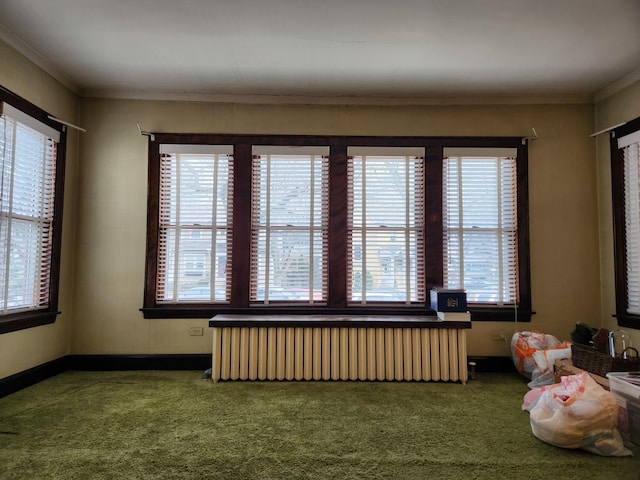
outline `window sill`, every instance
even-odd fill
[[[626,314],[617,314],[613,315],[617,320],[618,326],[622,327],[634,329],[640,329],[640,315],[633,315],[624,313]]]
[[[435,317],[436,313],[423,305],[417,306],[379,305],[355,306],[347,308],[332,308],[324,306],[312,307],[305,305],[296,306],[288,305],[281,305],[259,306],[243,308],[235,308],[227,305],[193,304],[188,305],[166,304],[141,309],[145,319],[191,318],[211,318],[219,314],[264,315],[340,315],[344,316],[355,315],[419,316]],[[534,312],[522,310],[518,310],[517,316],[513,308],[483,307],[470,305],[471,321],[479,321],[530,322]]]
[[[222,314],[214,316],[209,322],[209,327],[261,327],[268,328],[275,327],[354,328],[433,328],[456,329],[469,329],[473,327],[470,321],[443,321],[434,316],[427,315],[413,316],[406,315],[402,316],[396,315],[305,315],[240,315],[234,314],[226,315]]]
[[[55,322],[57,315],[61,313],[57,311],[30,311],[28,312],[24,312],[6,315],[0,318],[0,334],[22,330],[53,323]]]

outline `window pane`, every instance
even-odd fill
[[[231,232],[231,209],[232,163],[230,154],[170,153],[163,155],[161,162],[160,230],[158,253],[158,283],[156,297],[159,302],[228,302],[229,278],[230,273],[226,267],[230,243],[227,239]],[[180,145],[172,147],[179,150]]]
[[[259,155],[261,148],[256,146],[253,164],[253,223],[251,300],[266,303],[276,300],[315,302],[326,302],[326,277],[328,198],[328,160],[325,155],[309,154],[286,154],[270,153]]]
[[[483,156],[469,152],[468,156],[450,156],[443,161],[444,285],[450,288],[465,288],[469,302],[489,303],[499,305],[517,302],[517,226],[516,193],[516,163],[514,157]]]
[[[11,309],[20,307],[36,305],[36,292],[38,287],[37,283],[39,235],[38,226],[30,222],[17,220],[12,222],[11,229],[11,236],[9,256],[10,260],[9,265],[7,308]]]
[[[350,261],[348,266],[349,290],[349,301],[362,303],[371,302],[401,302],[424,301],[423,275],[424,190],[423,158],[403,155],[359,155],[349,158],[349,224],[348,241],[350,253]],[[376,149],[368,149],[374,154]]]

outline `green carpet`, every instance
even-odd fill
[[[634,449],[635,457],[614,458],[602,457],[579,450],[565,450],[545,444],[532,436],[528,413],[521,410],[522,397],[527,390],[526,379],[515,374],[480,374],[466,385],[442,383],[298,382],[266,383],[232,382],[215,384],[201,379],[201,372],[139,371],[131,372],[67,372],[0,400],[0,479],[358,479],[579,480],[640,480],[640,450]]]

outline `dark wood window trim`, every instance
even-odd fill
[[[625,239],[625,216],[624,193],[624,151],[617,146],[617,139],[634,132],[640,130],[640,116],[611,132],[610,137],[612,196],[614,240],[615,297],[616,301],[616,311],[614,315],[619,325],[628,328],[640,329],[640,315],[627,314],[627,268],[625,254],[626,250]]]
[[[513,321],[516,316],[519,321],[530,321],[533,312],[531,308],[528,209],[528,168],[527,143],[520,137],[383,137],[359,136],[256,135],[193,134],[154,133],[149,139],[148,160],[148,189],[147,250],[144,304],[141,310],[146,318],[210,318],[217,314],[229,313],[244,314],[383,315],[434,315],[429,306],[422,303],[402,305],[347,306],[346,301],[346,250],[346,227],[347,187],[344,181],[336,181],[332,172],[346,172],[347,146],[396,147],[425,147],[426,196],[425,227],[425,282],[427,293],[432,287],[442,285],[443,272],[442,219],[442,159],[444,147],[509,147],[518,149],[517,171],[518,205],[518,266],[520,299],[517,307],[499,307],[487,305],[470,305],[472,320]],[[249,306],[250,235],[240,233],[250,231],[250,190],[252,145],[307,146],[330,146],[330,160],[329,277],[328,304],[322,306],[273,304],[266,306]],[[155,302],[158,240],[159,144],[189,144],[234,145],[234,193],[233,226],[234,233],[231,295],[230,304],[168,304]]]
[[[21,330],[47,324],[54,323],[58,314],[58,303],[62,225],[66,148],[66,128],[60,124],[50,119],[48,113],[12,92],[0,86],[0,102],[5,102],[20,110],[41,122],[60,132],[60,141],[57,146],[56,172],[53,229],[50,274],[49,301],[49,308],[4,315],[0,316],[0,334]]]
[[[214,316],[209,322],[209,327],[231,328],[236,327],[270,328],[279,327],[289,328],[312,327],[333,328],[337,327],[358,328],[427,328],[450,329],[469,329],[473,327],[470,321],[450,321],[442,322],[432,316],[420,315],[390,316],[368,315],[341,315],[336,317],[311,315],[246,315],[222,315]]]

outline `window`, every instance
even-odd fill
[[[252,178],[251,281],[251,301],[267,304],[273,301],[291,300],[326,303],[327,282],[328,214],[328,162],[329,148],[296,148],[257,146],[253,148]]]
[[[155,294],[157,303],[194,302],[227,302],[229,295],[229,271],[226,266],[232,231],[231,222],[232,197],[230,191],[233,179],[232,146],[225,146],[193,145],[162,145],[160,149],[159,178],[161,190],[158,221],[158,269]]]
[[[640,328],[640,117],[614,130],[611,141],[612,183],[614,214],[615,261],[616,287],[616,316],[620,325],[628,327]]]
[[[0,211],[0,333],[12,331],[53,322],[57,313],[57,302],[60,238],[60,230],[65,134],[53,125],[46,114],[35,107],[5,90],[0,89]]]
[[[443,201],[444,285],[450,288],[464,288],[468,293],[468,301],[501,305],[514,304],[517,300],[517,218],[516,149],[483,149],[456,148],[445,149],[443,165]]]
[[[150,138],[147,261],[145,300],[142,310],[147,318],[210,317],[217,313],[376,314],[428,314],[429,290],[437,285],[466,288],[473,319],[529,321],[531,313],[528,248],[527,201],[527,147],[521,138],[471,138],[194,135],[156,133]]]
[[[349,301],[364,304],[378,301],[411,303],[425,300],[424,275],[424,148],[355,148],[349,148],[348,173],[348,247],[350,260],[347,265]]]

